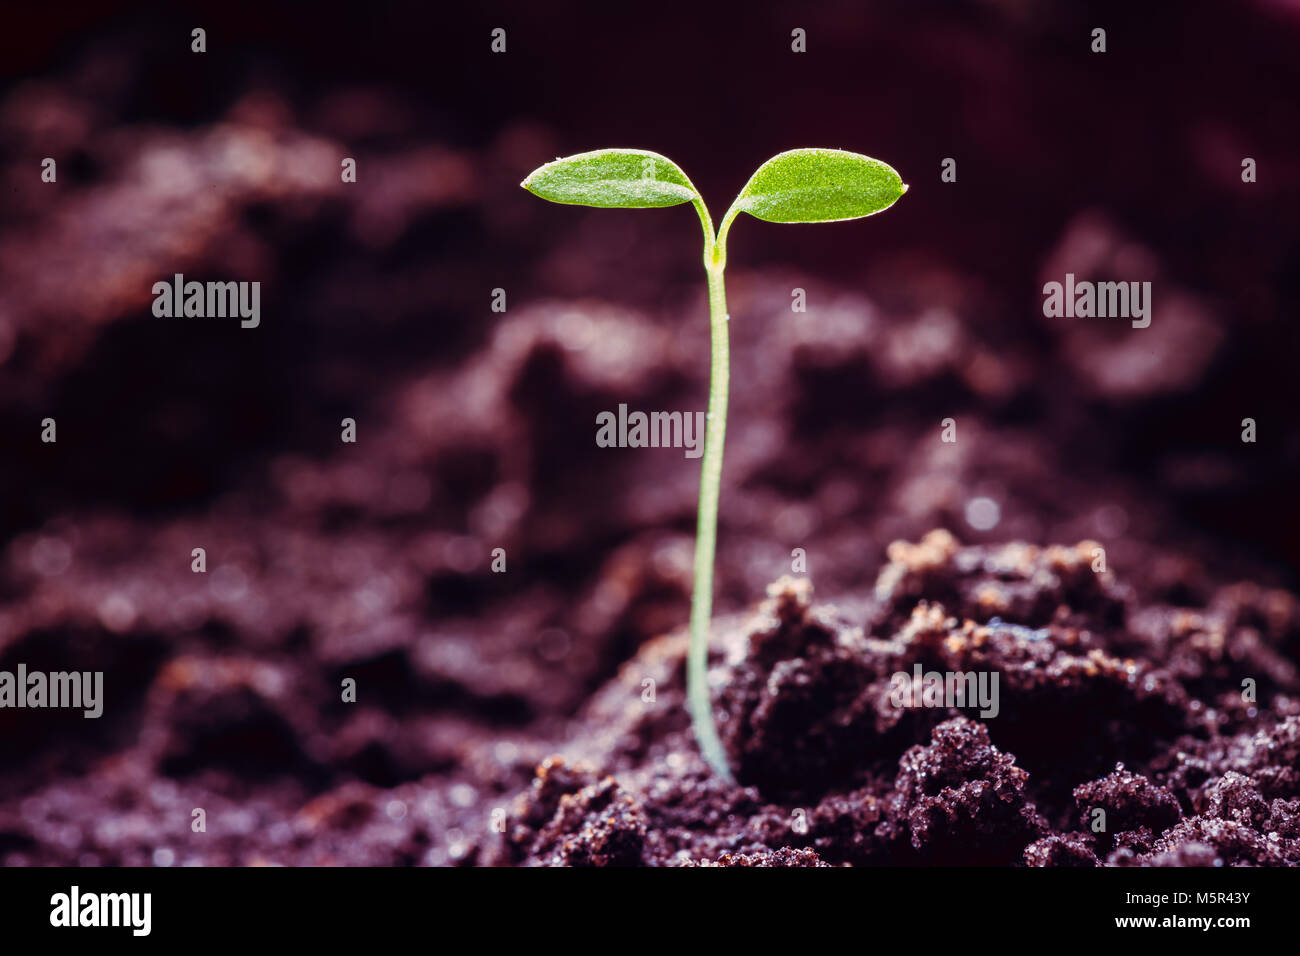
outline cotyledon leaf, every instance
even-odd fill
[[[540,197],[554,202],[608,208],[649,208],[673,206],[699,199],[698,193],[683,171],[672,161],[655,152],[632,149],[604,149],[572,155],[546,164],[533,171],[520,185]]]
[[[755,172],[737,198],[732,208],[766,221],[786,223],[806,223],[848,220],[876,214],[892,205],[908,188],[894,169],[881,161],[856,153],[832,149],[808,148],[782,152],[766,162]]]

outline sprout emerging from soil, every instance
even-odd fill
[[[711,620],[717,519],[729,385],[729,336],[724,277],[727,237],[732,223],[741,211],[768,222],[805,223],[840,221],[870,216],[889,207],[908,189],[896,171],[886,164],[859,154],[839,150],[811,148],[786,151],[768,160],[755,172],[730,207],[715,235],[712,219],[701,195],[678,165],[658,153],[629,149],[603,149],[562,158],[537,168],[521,184],[526,190],[552,202],[607,208],[655,208],[691,203],[697,211],[704,232],[704,257],[711,317],[711,370],[707,421],[699,498],[687,677],[689,702],[694,730],[703,755],[718,775],[729,782],[733,778],[714,722],[707,680],[708,638]]]

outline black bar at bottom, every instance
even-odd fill
[[[683,940],[688,926],[714,923],[721,932],[815,931],[818,935],[843,922],[866,942],[893,927],[939,939],[973,932],[972,941],[1011,931],[1036,941],[1137,937],[1150,941],[1195,935],[1230,943],[1277,934],[1295,924],[1300,875],[1296,870],[1222,869],[1125,869],[1055,870],[924,869],[675,874],[649,871],[606,873],[485,870],[267,869],[47,869],[0,869],[0,924],[6,943],[115,940],[131,945],[150,940],[235,944],[286,941],[327,945],[405,937],[434,943],[456,928],[498,943],[513,933],[533,943],[554,933],[587,935],[590,942],[673,929],[667,938]]]

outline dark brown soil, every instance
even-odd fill
[[[807,583],[784,579],[750,621],[725,630],[715,671],[724,739],[745,788],[723,788],[700,766],[681,716],[682,636],[654,641],[592,700],[565,756],[547,759],[528,791],[507,806],[505,837],[484,836],[475,845],[481,863],[677,865],[714,859],[722,865],[807,865],[811,862],[895,865],[1294,865],[1300,862],[1300,708],[1294,671],[1282,656],[1299,634],[1300,608],[1289,595],[1226,587],[1201,611],[1166,606],[1136,608],[1112,575],[1091,572],[1090,548],[959,547],[947,532],[933,532],[918,546],[898,544],[882,574],[866,624],[812,603]],[[900,709],[890,704],[888,675],[917,663],[942,671],[994,670],[1002,676],[1001,714],[985,722],[948,708]],[[1034,627],[988,622],[990,610],[1013,594],[1046,612]],[[1264,674],[1272,708],[1243,704],[1239,681]],[[642,682],[649,676],[660,690],[654,705],[641,701]],[[880,626],[903,607],[913,609],[900,628]],[[1105,811],[1105,830],[1090,827],[1097,809]],[[1190,685],[1220,691],[1193,698]]]
[[[0,295],[0,668],[103,670],[105,716],[0,709],[0,864],[116,865],[1295,865],[1300,863],[1300,510],[1294,326],[1296,221],[1283,190],[1298,176],[1289,89],[1219,63],[1134,96],[1129,73],[1056,53],[1061,12],[933,30],[886,4],[869,24],[936,114],[928,127],[901,98],[872,119],[879,143],[898,143],[900,168],[934,171],[937,129],[959,136],[972,187],[941,198],[919,178],[898,211],[824,239],[748,221],[728,270],[733,356],[711,675],[716,715],[739,785],[725,786],[702,765],[685,716],[683,665],[699,463],[675,449],[597,449],[595,415],[611,409],[703,410],[709,338],[695,226],[685,209],[622,214],[549,207],[516,187],[537,162],[592,143],[519,113],[459,138],[398,94],[330,78],[319,96],[281,94],[262,74],[228,78],[182,122],[158,107],[158,36],[128,29],[0,98]],[[1151,328],[1043,319],[1034,293],[1045,276],[1108,277],[1132,267],[1159,285]],[[175,273],[264,281],[263,326],[152,318],[150,284]],[[923,671],[997,673],[1000,709],[894,706],[891,676]],[[1231,17],[1209,4],[1183,23],[1189,48],[1209,48],[1230,24],[1240,49],[1288,50],[1266,3]],[[1064,102],[1095,111],[1132,140],[1121,163],[1104,137],[1048,135],[1040,117],[1068,115]],[[707,158],[700,182],[735,188],[758,156]],[[1237,142],[1266,159],[1257,194],[1240,191]],[[55,190],[30,175],[49,152],[75,157]],[[337,157],[356,153],[363,179],[341,188]],[[826,126],[861,113],[849,90]],[[1152,108],[1172,82],[1186,110]],[[1259,418],[1259,442],[1239,441],[1244,416]],[[43,417],[58,419],[58,443],[38,442]],[[358,443],[339,442],[342,418],[356,418]],[[504,315],[487,311],[495,287],[509,291]],[[190,571],[192,548],[207,549],[207,573]],[[792,289],[807,291],[808,312],[791,312]]]

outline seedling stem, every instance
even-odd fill
[[[521,185],[553,202],[603,207],[644,208],[693,203],[704,232],[704,260],[709,296],[711,339],[709,399],[699,497],[687,667],[687,695],[694,731],[703,756],[720,778],[729,783],[734,781],[714,719],[708,681],[708,642],[712,616],[713,577],[729,386],[729,318],[725,290],[726,242],[731,225],[740,212],[771,222],[830,222],[869,216],[891,206],[908,188],[890,166],[860,154],[825,149],[798,149],[776,155],[757,170],[725,214],[716,235],[705,201],[678,166],[660,154],[642,150],[608,149],[573,155],[539,167]]]

